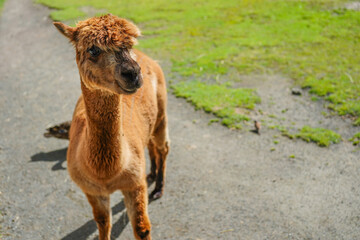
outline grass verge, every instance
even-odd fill
[[[258,73],[267,74],[277,72],[291,77],[304,87],[309,87],[311,92],[329,101],[329,107],[341,115],[350,115],[354,117],[354,124],[360,124],[360,55],[355,50],[360,48],[360,15],[358,11],[348,10],[343,7],[348,0],[239,0],[199,0],[195,2],[191,0],[174,1],[158,0],[151,1],[133,0],[124,0],[120,2],[116,0],[103,1],[99,0],[36,0],[38,2],[59,10],[51,16],[63,21],[84,13],[79,9],[83,6],[90,6],[97,9],[107,9],[116,15],[131,19],[142,27],[145,38],[141,42],[140,47],[151,49],[158,53],[160,57],[170,59],[173,64],[172,70],[184,76],[192,75],[198,77],[206,75],[217,76],[228,73],[231,68],[240,74]],[[239,81],[237,73],[229,77],[231,81]]]

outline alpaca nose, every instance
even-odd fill
[[[135,81],[136,77],[136,73],[135,73],[131,71],[123,71],[122,70],[121,75],[126,81],[130,83]]]
[[[121,72],[121,74],[122,78],[126,80],[128,84],[134,87],[139,88],[141,85],[141,76],[138,76],[141,74],[134,72],[136,71],[124,71],[126,72]]]

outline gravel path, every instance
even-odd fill
[[[311,143],[279,137],[279,144],[275,145],[273,136],[280,133],[265,128],[260,136],[249,132],[250,126],[240,131],[231,131],[217,124],[208,126],[208,121],[213,117],[200,111],[195,111],[187,102],[169,95],[169,119],[172,147],[168,162],[166,187],[163,198],[150,204],[149,209],[153,239],[333,239],[360,239],[360,152],[347,141],[323,149]],[[46,139],[42,135],[46,127],[70,119],[76,101],[80,93],[79,79],[72,46],[56,31],[48,17],[49,10],[28,0],[7,0],[0,19],[0,137],[0,239],[94,239],[98,235],[90,207],[81,191],[70,179],[66,170],[66,156],[67,142],[56,139]],[[257,87],[263,102],[260,107],[265,111],[281,114],[281,109],[288,108],[284,116],[299,125],[314,124],[321,121],[326,126],[339,132],[345,137],[349,137],[355,130],[348,121],[337,117],[326,118],[320,113],[325,110],[320,102],[310,102],[306,96],[299,97],[290,95],[290,80],[279,77],[258,76],[245,81],[244,85]],[[132,239],[132,229],[127,219],[121,193],[116,193],[112,196],[113,216],[113,239]]]

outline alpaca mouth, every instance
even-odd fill
[[[128,89],[122,86],[120,82],[119,81],[115,81],[118,86],[119,86],[121,90],[125,92],[125,94],[132,94],[136,92],[137,90],[136,86],[134,89]]]

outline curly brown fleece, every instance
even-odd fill
[[[120,48],[130,48],[137,43],[137,37],[141,35],[140,30],[132,23],[127,20],[118,17],[110,14],[95,18],[91,18],[80,22],[76,25],[77,33],[75,36],[78,47],[82,46],[86,47],[90,46],[95,45],[106,51],[110,49],[113,50]]]

